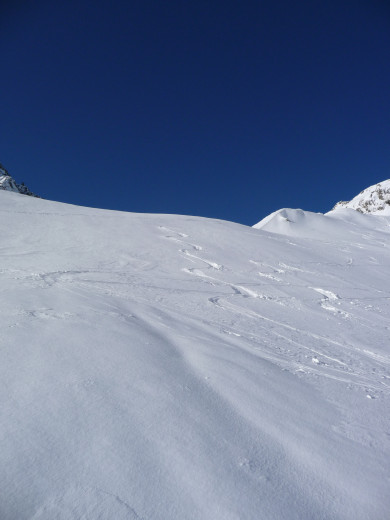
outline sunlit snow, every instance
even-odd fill
[[[390,217],[364,215],[346,208],[324,215],[295,210],[277,212],[256,229],[229,222],[187,216],[122,213],[65,205],[1,190],[0,203],[2,225],[0,276],[1,435],[0,468],[1,484],[0,519],[5,520],[135,519],[150,520],[317,520],[386,520],[390,509]]]

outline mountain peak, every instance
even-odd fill
[[[390,179],[368,187],[359,194],[349,201],[340,201],[334,206],[333,210],[346,208],[353,209],[362,213],[386,216],[390,216]]]
[[[23,184],[25,183],[18,184],[8,172],[6,168],[0,163],[0,190],[12,191],[18,193],[35,197],[40,198],[40,197],[32,192],[28,187]]]

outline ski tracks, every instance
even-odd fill
[[[283,314],[278,314],[281,319],[276,319],[273,312],[267,312],[269,303],[285,305],[289,299],[292,307],[291,312],[300,312],[293,306],[295,299],[291,296],[269,295],[240,283],[229,280],[231,273],[224,265],[198,252],[204,251],[203,247],[191,242],[187,234],[161,226],[160,230],[168,233],[164,238],[176,242],[179,247],[177,252],[194,265],[193,267],[183,267],[182,271],[190,275],[195,276],[222,290],[221,294],[207,297],[208,303],[214,306],[217,313],[211,323],[220,324],[219,330],[230,337],[233,342],[238,338],[245,341],[249,350],[287,370],[300,376],[322,377],[337,381],[341,384],[363,389],[366,394],[374,398],[390,390],[386,382],[377,382],[378,371],[374,381],[367,372],[367,364],[362,358],[376,365],[372,370],[381,371],[386,365],[383,360],[370,351],[361,351],[354,345],[350,345],[343,341],[338,341],[320,331],[300,328],[287,324],[292,322],[291,316],[283,321]],[[247,261],[258,268],[256,273],[272,291],[272,286],[277,289],[291,286],[291,282],[285,279],[287,273],[298,278],[297,282],[303,291],[311,290],[323,297],[319,302],[321,308],[337,317],[352,318],[351,314],[339,308],[342,300],[336,292],[327,288],[315,287],[305,284],[306,276],[316,274],[303,268],[282,262],[275,267],[264,262],[251,260]],[[227,287],[232,292],[225,292]],[[383,373],[382,379],[388,377]],[[220,316],[221,311],[225,317]],[[226,318],[227,313],[231,318]]]

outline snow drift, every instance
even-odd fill
[[[0,307],[1,435],[0,468],[1,489],[0,516],[2,520],[104,519],[251,520],[300,519],[385,520],[390,509],[389,434],[390,356],[389,352],[390,306],[390,220],[345,210],[324,216],[293,210],[276,213],[261,230],[223,221],[186,216],[133,214],[77,207],[0,191],[2,221]]]

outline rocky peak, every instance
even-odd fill
[[[5,167],[0,163],[0,189],[3,190],[10,191],[39,198],[39,196],[33,193],[28,187],[23,184],[25,183],[18,184],[10,175]]]
[[[333,209],[350,208],[362,213],[386,216],[390,216],[390,180],[386,180],[375,185],[368,187],[359,194],[349,201],[342,201],[337,203]]]

